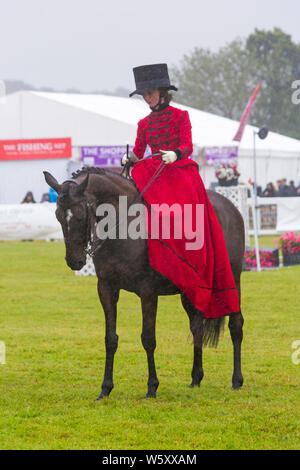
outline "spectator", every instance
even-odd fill
[[[49,201],[52,202],[56,202],[58,195],[56,191],[52,188],[50,186],[49,193]]]
[[[30,191],[28,191],[25,196],[22,202],[20,203],[36,203],[36,201],[34,199],[33,193]]]
[[[279,189],[279,196],[282,197],[288,197],[290,195],[289,192],[289,186],[287,184],[287,179],[285,178],[281,180],[281,183]]]
[[[276,197],[277,195],[277,193],[273,184],[274,183],[268,183],[265,190],[264,189],[262,197]]]
[[[278,180],[276,181],[275,190],[278,196],[280,195],[279,192],[280,192],[280,188],[282,183],[282,180]]]
[[[300,183],[296,188],[295,183],[293,180],[289,181],[289,184],[287,184],[287,180],[288,179],[284,178],[276,181],[276,184],[271,183],[268,183],[261,196],[262,197],[295,197],[300,196]]]
[[[50,198],[49,193],[44,193],[42,196],[41,203],[48,202],[50,202]]]
[[[289,195],[290,197],[294,197],[297,196],[297,189],[294,184],[294,181],[290,181],[289,184]]]

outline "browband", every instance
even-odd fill
[[[80,184],[77,180],[73,179],[68,179],[64,181],[63,184],[68,182],[77,184],[78,186]]]

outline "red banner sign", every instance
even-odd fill
[[[48,139],[34,139],[12,140],[0,140],[0,160],[26,160],[43,159],[66,158],[70,158],[72,154],[72,149],[71,138],[52,138]]]

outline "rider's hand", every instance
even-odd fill
[[[140,160],[136,156],[133,151],[129,151],[127,157],[127,154],[124,154],[122,158],[122,162],[121,163],[123,167],[126,163],[130,163],[130,166],[132,166]]]
[[[173,151],[164,150],[160,150],[160,152],[162,155],[162,160],[167,164],[175,162],[177,160],[177,156],[175,152]]]
[[[126,163],[128,163],[129,160],[127,154],[124,154],[122,158],[122,162],[121,163],[123,167]]]

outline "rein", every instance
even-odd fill
[[[97,225],[96,217],[97,217],[95,209],[86,196],[85,197],[85,201],[87,209],[87,222],[86,243],[87,247],[85,248],[85,252],[91,256],[92,256],[91,248],[88,247],[89,244],[93,244],[97,242],[97,240],[93,240],[96,238],[95,232],[96,234],[96,223]],[[65,183],[69,182],[70,183],[74,183],[79,186],[81,184],[75,179],[68,179],[63,182]],[[94,222],[92,224],[91,219],[94,218]]]
[[[132,204],[134,204],[139,200],[141,199],[143,195],[146,191],[159,175],[162,171],[164,168],[166,164],[162,161],[160,165],[157,169],[150,180],[149,181],[146,186],[139,194],[133,202]],[[99,240],[99,239],[92,243],[97,244],[96,248],[91,247],[91,249],[87,249],[86,252],[92,257],[100,250],[107,239],[109,237],[107,237],[103,240]],[[114,230],[119,226],[120,222],[118,222],[107,234]],[[144,158],[149,158],[153,156],[154,155],[150,156]]]
[[[129,160],[124,166],[121,172],[121,176],[123,176],[128,179],[129,179],[129,171],[131,164],[131,163]],[[153,157],[160,156],[161,156],[161,153],[157,152],[159,153],[152,154],[145,157],[141,159],[137,162],[135,163],[141,162]],[[128,156],[128,148],[127,150],[127,158]],[[125,177],[124,175],[125,172]]]

